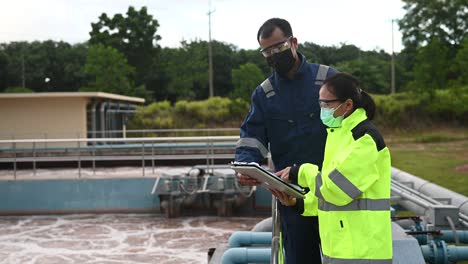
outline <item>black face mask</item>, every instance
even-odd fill
[[[286,77],[288,72],[292,69],[295,63],[295,59],[292,53],[292,49],[287,49],[287,50],[274,54],[271,56],[266,58],[267,62],[270,67],[274,68],[277,73],[282,77]]]

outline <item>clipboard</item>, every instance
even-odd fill
[[[231,168],[237,172],[254,178],[262,183],[261,185],[268,189],[275,189],[287,193],[287,194],[297,198],[304,199],[304,195],[308,192],[305,189],[297,185],[289,183],[283,180],[274,174],[262,167],[258,163],[252,162],[231,162]]]

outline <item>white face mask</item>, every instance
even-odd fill
[[[345,113],[342,115],[335,118],[334,116],[334,112],[344,103],[341,104],[335,108],[329,108],[321,107],[320,117],[323,123],[324,124],[329,127],[332,128],[336,128],[341,126],[341,123],[344,118]]]

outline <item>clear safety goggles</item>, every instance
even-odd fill
[[[340,102],[343,100],[339,99],[328,99],[330,100],[324,99],[319,99],[318,102],[320,106],[320,107],[327,108],[332,108],[331,103],[336,102]]]
[[[289,41],[292,37],[292,35],[285,40],[283,41],[266,48],[260,50],[261,54],[265,57],[269,57],[273,55],[284,51],[290,48],[290,44]]]

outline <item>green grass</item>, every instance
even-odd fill
[[[393,129],[392,131],[383,131],[384,137],[392,156],[392,166],[461,194],[468,196],[468,128],[439,128],[427,128],[423,130],[414,131]],[[400,211],[397,215],[402,216],[414,215],[414,213],[405,211]],[[467,165],[464,170],[459,169],[463,165]],[[468,264],[468,261],[458,262],[458,263]]]
[[[398,133],[387,133],[385,137],[392,156],[392,166],[439,185],[464,195],[468,197],[468,134],[465,128],[447,130],[441,129],[437,131],[432,130],[426,131]],[[465,164],[466,168],[460,168]]]

